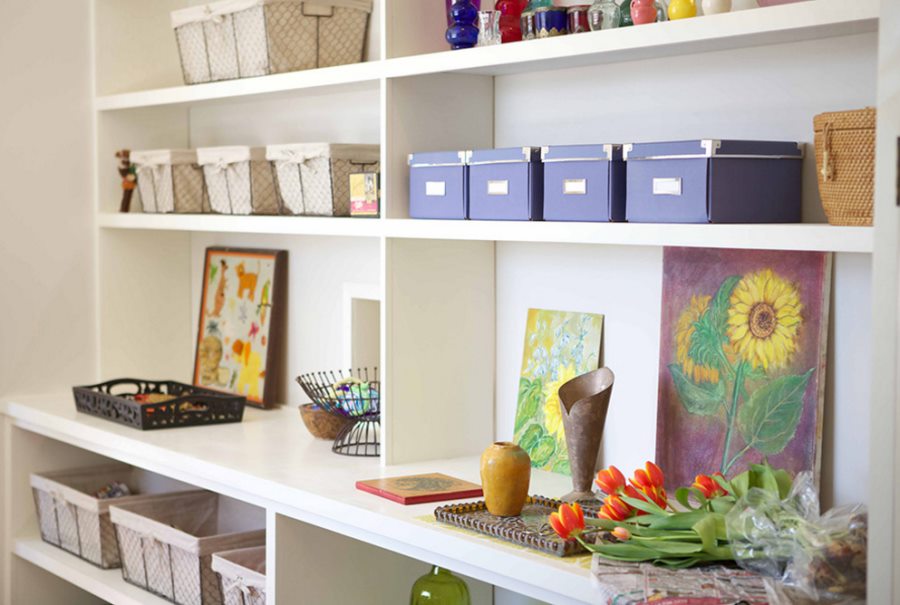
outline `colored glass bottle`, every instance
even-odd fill
[[[473,47],[477,44],[479,31],[475,24],[478,18],[478,10],[471,0],[454,0],[449,13],[452,24],[446,31],[446,40],[454,50]]]
[[[668,21],[668,5],[666,4],[666,0],[655,0],[655,5],[657,12],[657,22],[663,22]]]
[[[679,19],[695,17],[697,13],[697,8],[694,0],[671,0],[668,10],[668,16],[670,20],[675,20]]]
[[[451,7],[452,9],[453,0],[445,0],[446,8],[447,25],[449,28],[452,24],[450,13]],[[481,10],[480,9],[481,0],[471,0],[477,10]]]
[[[614,0],[595,0],[588,12],[588,17],[590,25],[591,31],[605,30],[619,27],[622,17],[621,10]]]
[[[632,0],[631,5],[631,16],[634,24],[637,25],[652,23],[656,22],[658,15],[655,0]]]
[[[631,15],[631,0],[624,0],[620,6],[620,12],[621,16],[620,20],[619,27],[628,27],[634,25]]]
[[[500,13],[500,30],[502,43],[514,42],[522,40],[521,21],[521,16],[524,6],[521,0],[498,0],[494,9]]]
[[[413,585],[410,600],[410,605],[471,605],[468,588],[465,582],[450,572],[437,566],[433,566],[430,572],[419,578]]]

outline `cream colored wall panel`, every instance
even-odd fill
[[[462,74],[440,74],[388,80],[386,84],[386,165],[381,169],[386,178],[382,193],[386,209],[381,214],[390,218],[408,218],[409,197],[408,186],[409,179],[408,156],[412,152],[488,148],[493,147],[494,135],[493,96],[494,82],[493,77]],[[409,0],[418,5],[427,3]]]
[[[276,603],[283,605],[306,603],[320,605],[342,605],[352,603],[365,603],[373,605],[394,605],[409,602],[411,588],[416,579],[430,569],[428,564],[298,521],[275,515],[275,535],[269,538],[274,544]],[[466,577],[472,605],[492,605],[491,586]]]
[[[0,3],[0,83],[0,184],[0,257],[2,264],[0,287],[0,313],[5,319],[0,350],[0,394],[31,392],[62,387],[94,378],[96,358],[92,240],[92,116],[90,108],[90,24],[87,0],[60,3],[49,0]]]
[[[118,173],[118,162],[114,154],[121,149],[144,150],[167,148],[181,149],[189,146],[189,113],[185,107],[152,107],[125,111],[97,113],[97,207],[102,212],[118,212],[122,197],[121,177]],[[131,212],[139,212],[143,209],[139,190],[135,190],[131,204]]]
[[[478,454],[494,439],[494,339],[495,325],[494,244],[490,242],[427,241],[392,239],[387,241],[386,314],[386,375],[383,432],[387,463],[392,464]]]
[[[191,235],[190,256],[185,262],[190,271],[190,301],[185,309],[191,319],[186,338],[190,338],[188,353],[192,360],[198,326],[202,278],[206,247],[218,246],[288,250],[288,283],[284,375],[281,382],[279,402],[296,405],[309,400],[294,379],[300,374],[312,371],[337,370],[344,365],[343,341],[341,334],[343,323],[342,301],[344,282],[354,282],[378,286],[379,246],[377,238],[305,237],[196,233]]]
[[[99,232],[101,375],[104,380],[125,377],[156,379],[173,379],[190,382],[193,364],[191,321],[190,234],[174,232],[128,231],[103,230]]]
[[[881,10],[879,60],[878,138],[876,159],[875,242],[873,281],[877,286],[872,307],[872,362],[871,437],[869,444],[870,504],[870,526],[880,529],[869,534],[868,600],[872,603],[894,603],[900,599],[900,500],[896,488],[900,480],[900,449],[896,446],[900,431],[900,390],[897,383],[899,360],[900,330],[898,299],[898,280],[900,244],[900,222],[898,180],[900,145],[900,36],[900,5],[894,0],[881,0]]]
[[[718,138],[813,141],[813,116],[824,111],[859,108],[875,104],[877,70],[872,59],[876,51],[877,35],[867,34],[785,44],[667,57],[573,69],[497,77],[495,93],[496,146],[634,142]],[[813,146],[808,144],[804,164],[804,222],[826,222],[817,194]]]

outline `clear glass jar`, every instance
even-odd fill
[[[621,10],[614,0],[595,0],[587,13],[591,31],[596,31],[610,29],[619,27],[621,19]]]

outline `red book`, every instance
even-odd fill
[[[398,503],[406,505],[470,498],[483,497],[483,492],[481,486],[439,473],[375,479],[356,482],[356,488],[374,494]]]

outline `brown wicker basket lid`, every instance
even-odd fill
[[[831,130],[874,130],[876,126],[876,109],[870,107],[856,110],[829,112],[819,114],[814,117],[814,132],[819,133],[824,131],[826,124],[830,124]]]

